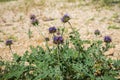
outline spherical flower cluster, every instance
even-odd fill
[[[49,28],[49,33],[55,33],[57,30],[54,26]]]
[[[70,19],[70,18],[66,13],[61,19],[62,22],[65,23],[69,21]]]
[[[98,30],[99,29],[95,30],[94,34],[96,35],[100,35],[100,31]]]
[[[104,42],[109,43],[112,41],[111,37],[109,36],[105,36],[104,38]]]
[[[35,26],[39,24],[38,19],[37,20],[35,15],[31,15],[30,17],[31,21],[31,23]]]
[[[54,36],[53,41],[54,44],[62,44],[64,41],[63,37],[61,36]]]
[[[6,44],[5,42],[6,46],[11,46],[13,44],[12,40],[6,40]]]

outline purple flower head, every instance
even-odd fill
[[[96,35],[100,35],[100,31],[98,30],[99,29],[95,30],[94,34]]]
[[[64,40],[62,36],[54,36],[53,41],[53,43],[58,44],[62,44]]]
[[[66,13],[61,19],[62,22],[65,23],[69,21],[70,19],[70,18]]]
[[[34,26],[38,25],[39,23],[37,19],[32,19],[31,22]]]
[[[112,41],[111,37],[109,36],[105,36],[104,38],[104,42],[109,43]]]
[[[49,29],[49,33],[55,33],[57,29],[53,26],[54,27],[50,27]]]
[[[33,13],[31,16],[30,14],[30,19],[32,20],[36,19],[36,17]]]
[[[12,40],[6,40],[6,44],[5,42],[6,46],[11,46],[13,44]]]

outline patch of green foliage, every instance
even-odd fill
[[[26,51],[24,55],[22,56],[15,54],[14,55],[13,61],[9,62],[10,61],[0,61],[0,66],[5,68],[0,70],[0,79],[3,80],[118,80],[114,77],[117,77],[120,71],[120,60],[116,61],[110,59],[106,59],[106,58],[103,54],[109,47],[107,46],[109,43],[104,48],[102,45],[103,42],[101,41],[96,41],[88,43],[90,45],[86,50],[83,45],[86,44],[86,41],[80,39],[80,36],[78,32],[74,30],[74,31],[70,33],[69,38],[69,39],[64,42],[64,44],[57,45],[52,48],[46,49],[44,49],[40,46],[34,47],[30,46],[31,50],[30,52]],[[68,43],[72,43],[73,47],[73,48],[68,47],[71,45]]]
[[[16,0],[0,0],[0,2],[5,2],[14,1]]]
[[[4,42],[1,38],[0,41],[0,42]]]
[[[108,29],[120,29],[120,27],[119,27],[115,25],[110,25],[109,27],[108,25]]]
[[[66,0],[69,2],[76,2],[78,0]]]
[[[29,40],[32,36],[32,32],[29,28],[28,32]]]
[[[120,4],[120,0],[92,0],[92,2],[94,2],[99,3],[99,4],[104,6],[108,6],[116,4]]]
[[[119,13],[114,13],[112,17],[112,18],[116,18],[115,19],[119,17]]]
[[[11,35],[7,37],[9,38],[7,39],[12,39],[13,41],[17,41],[18,39],[18,37],[13,35]]]
[[[3,80],[117,80],[117,78],[120,72],[120,60],[113,60],[109,59],[105,56],[102,54],[105,52],[110,48],[111,48],[111,39],[109,36],[105,36],[105,38],[104,42],[99,40],[90,41],[81,39],[78,30],[75,30],[69,21],[70,19],[69,15],[65,14],[61,20],[63,23],[64,24],[69,24],[72,31],[73,32],[70,32],[68,36],[69,36],[66,40],[64,39],[63,38],[66,26],[65,28],[65,25],[63,29],[59,29],[59,34],[58,32],[56,36],[55,32],[58,30],[54,27],[50,27],[49,29],[49,33],[52,34],[53,34],[53,43],[56,44],[52,47],[49,47],[47,43],[48,40],[46,40],[46,49],[45,49],[40,46],[34,47],[32,46],[30,47],[31,51],[26,51],[23,56],[20,56],[16,54],[13,54],[13,57],[14,56],[12,61],[4,61],[0,60],[0,79]],[[36,24],[36,16],[34,15],[32,15],[30,19],[31,19],[33,26],[39,27],[38,22]],[[6,44],[10,46],[10,50],[12,51],[11,49],[12,41],[8,40]],[[89,46],[87,47],[83,45],[88,44]],[[101,45],[105,42],[105,46]],[[41,36],[42,34],[44,38],[44,36],[42,33]]]

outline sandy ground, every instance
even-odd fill
[[[0,3],[0,56],[5,60],[10,60],[12,59],[12,55],[9,50],[8,46],[5,45],[5,41],[10,38],[13,39],[14,42],[12,46],[13,52],[19,54],[19,55],[23,55],[26,50],[29,50],[29,46],[31,45],[35,46],[40,45],[44,47],[45,42],[43,41],[43,37],[39,35],[39,34],[33,26],[31,25],[30,20],[29,18],[31,14],[35,14],[39,20],[39,27],[38,27],[41,31],[46,37],[50,37],[50,34],[48,34],[48,28],[52,26],[61,27],[63,26],[60,20],[60,19],[65,13],[69,14],[72,19],[70,21],[75,28],[79,29],[80,34],[82,39],[87,39],[91,40],[98,39],[103,40],[103,38],[106,34],[107,35],[111,36],[112,40],[112,43],[115,47],[111,49],[106,53],[105,54],[114,59],[120,59],[120,36],[119,38],[120,33],[120,29],[108,29],[109,26],[115,26],[120,28],[120,7],[119,5],[111,7],[99,7],[99,5],[93,5],[92,3],[78,2],[68,2],[64,0],[18,0],[16,1],[12,1],[4,3]],[[101,35],[100,36],[96,38],[94,34],[94,32],[97,28],[98,29],[101,31]],[[31,28],[32,32],[33,32],[32,37],[33,38],[29,39],[28,34],[28,29]],[[49,18],[53,18],[56,20],[50,21],[46,21],[47,19],[51,19]],[[68,24],[65,25],[67,28],[69,32],[69,26]],[[50,40],[50,45],[52,45],[51,41]]]

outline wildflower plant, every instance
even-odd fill
[[[13,53],[11,46],[13,43],[13,41],[9,39],[10,40],[6,40],[6,44],[5,42],[6,46],[9,46],[10,52]]]
[[[62,23],[63,22],[64,29],[63,27],[62,34],[63,35],[65,29],[65,25],[64,24],[67,23],[69,24],[73,32],[74,32],[74,29],[72,25],[69,20],[71,19],[69,15],[67,14],[65,14],[61,19]]]
[[[36,19],[32,19],[31,23],[35,26],[39,24],[38,20]]]
[[[65,36],[60,34],[58,35],[53,35],[53,44],[55,44],[56,45],[51,48],[47,49],[45,49],[40,46],[34,47],[32,46],[30,47],[31,51],[26,51],[23,56],[20,56],[16,54],[14,54],[14,57],[12,62],[9,62],[5,61],[0,63],[1,66],[5,66],[3,70],[0,70],[0,79],[3,80],[117,80],[120,70],[120,60],[116,60],[106,59],[106,56],[102,55],[104,54],[102,53],[106,51],[103,48],[102,43],[104,43],[104,41],[102,41],[98,40],[93,42],[89,40],[89,44],[87,41],[80,38],[80,35],[78,31],[72,28],[71,27],[72,31],[69,35],[69,38],[65,39],[63,37]],[[106,40],[105,38],[105,43],[110,43],[111,41],[108,37]],[[84,44],[88,44],[89,45],[85,50],[84,45]],[[71,23],[70,26],[72,26]],[[69,46],[73,45],[72,46],[72,47]]]
[[[38,20],[35,15],[31,15],[30,17],[32,25],[37,26],[39,24]]]
[[[33,14],[31,15],[30,16],[31,24],[34,26],[38,25],[38,20],[37,20],[35,15]],[[30,26],[28,30],[28,34],[27,32],[29,39],[32,37],[32,32],[30,28],[32,27]]]
[[[106,51],[111,47],[110,42],[111,44],[112,40],[110,36],[106,36],[105,35],[104,40],[106,47],[104,48],[103,46],[104,50],[105,51]]]
[[[39,23],[38,20],[34,14],[33,14],[30,16],[31,24],[36,27],[38,28],[35,28],[38,33],[40,33],[38,27]],[[29,31],[30,31],[30,30],[29,29]]]

